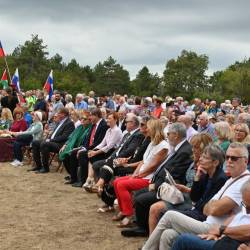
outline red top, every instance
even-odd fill
[[[156,107],[152,113],[153,116],[157,118],[160,118],[161,114],[163,110],[164,109],[160,106],[161,107]]]
[[[13,124],[11,126],[10,131],[14,132],[18,132],[27,130],[28,126],[27,128],[27,122],[23,119],[22,119],[18,121],[17,120],[13,122]]]

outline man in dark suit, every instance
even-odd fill
[[[78,164],[73,165],[71,167],[71,171],[76,172],[72,175],[76,175],[77,170],[77,166],[79,165],[80,169],[79,170],[79,181],[72,184],[72,186],[77,187],[82,187],[82,186],[86,180],[88,173],[88,164],[89,160],[87,152],[93,149],[102,142],[108,128],[106,121],[102,118],[102,114],[99,108],[95,108],[97,109],[92,110],[90,116],[92,126],[86,138],[83,143],[83,148],[78,151],[76,155],[74,156],[78,158]],[[94,156],[97,158],[95,159],[97,159],[104,156],[102,154]]]
[[[74,124],[70,118],[69,117],[69,113],[68,109],[64,108],[62,108],[57,112],[57,116],[59,121],[52,134],[44,141],[45,140],[39,141],[33,141],[32,144],[32,148],[33,158],[36,165],[36,167],[30,170],[33,171],[38,171],[38,173],[45,173],[49,172],[49,156],[50,152],[58,153],[60,149],[67,140],[69,136],[73,131],[75,128]]]
[[[148,233],[148,219],[150,206],[155,202],[159,201],[156,196],[157,191],[159,187],[165,180],[165,169],[167,169],[174,178],[176,182],[180,183],[185,184],[185,177],[186,171],[192,162],[192,150],[191,146],[186,139],[186,129],[183,123],[173,123],[169,128],[168,137],[169,143],[174,148],[172,153],[168,157],[165,162],[160,165],[156,171],[151,181],[149,188],[143,189],[136,192],[134,199],[136,217],[137,227],[132,228],[124,230],[121,232],[123,236],[129,237],[132,236],[146,236]]]
[[[119,147],[114,151],[110,157],[104,160],[98,161],[93,164],[93,169],[97,178],[99,178],[97,185],[103,186],[105,182],[106,183],[109,182],[113,175],[114,169],[114,160],[120,158],[126,158],[131,157],[134,155],[135,151],[140,144],[141,144],[144,139],[144,135],[140,132],[139,127],[139,119],[136,115],[132,113],[128,113],[126,117],[126,128],[127,132],[124,136],[121,143],[120,147]],[[88,186],[86,190],[90,189]]]

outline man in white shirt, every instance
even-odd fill
[[[154,250],[162,249],[169,250],[179,234],[183,233],[206,234],[213,225],[216,224],[222,225],[228,219],[232,213],[236,213],[239,211],[242,199],[241,191],[240,190],[243,184],[250,178],[250,174],[247,170],[248,154],[248,150],[243,144],[237,143],[231,143],[226,154],[226,161],[227,171],[230,173],[231,177],[220,190],[205,206],[203,212],[207,217],[206,221],[201,222],[176,211],[170,211],[166,212],[149,238],[143,248],[143,250]]]
[[[188,234],[183,234],[178,237],[173,246],[171,250],[207,250],[218,249],[236,250],[237,249],[248,249],[244,243],[239,247],[240,244],[244,242],[249,244],[250,236],[249,237],[250,225],[250,179],[248,179],[243,185],[241,189],[242,197],[242,201],[241,208],[240,212],[228,219],[229,220],[223,224],[225,225],[216,225],[211,228],[207,234],[198,235]]]

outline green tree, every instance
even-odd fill
[[[111,57],[110,57],[102,63],[100,62],[96,65],[94,69],[95,81],[93,84],[93,90],[98,94],[108,94],[117,93],[124,94],[129,92],[130,80],[128,71],[126,70]]]
[[[207,90],[207,80],[205,72],[208,68],[208,57],[205,55],[197,55],[195,52],[183,50],[176,60],[174,59],[169,60],[166,65],[166,68],[163,74],[163,81],[165,85],[165,94],[174,96],[181,95],[189,99],[193,98],[196,93],[201,91],[204,92]]]
[[[140,96],[151,96],[154,94],[158,94],[158,88],[160,83],[160,79],[158,75],[156,74],[154,75],[150,73],[148,68],[145,65],[138,73],[136,76],[136,78],[131,82],[131,86],[133,94]]]

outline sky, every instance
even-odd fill
[[[0,0],[0,39],[6,53],[10,53],[20,44],[31,39],[31,34],[38,34],[48,47],[49,56],[51,57],[57,53],[63,57],[63,61],[68,62],[74,57],[82,66],[89,65],[93,68],[98,62],[102,62],[110,56],[114,58],[128,70],[132,80],[143,66],[147,66],[151,72],[162,75],[167,61],[178,57],[183,49],[194,51],[199,54],[206,54],[209,58],[209,67],[207,74],[211,74],[215,71],[224,69],[235,62],[250,57],[250,0],[160,0],[98,0],[66,0],[4,0]]]

